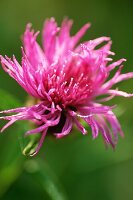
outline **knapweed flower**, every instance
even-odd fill
[[[102,105],[102,102],[106,102],[115,96],[120,96],[129,97],[133,95],[116,89],[111,89],[115,84],[119,82],[133,77],[133,72],[121,74],[122,64],[126,59],[121,59],[112,63],[111,55],[115,54],[110,51],[111,47],[111,41],[109,37],[102,37],[84,42],[81,44],[77,44],[91,24],[84,25],[74,36],[70,36],[72,21],[65,19],[62,23],[61,28],[58,27],[56,21],[52,18],[45,21],[42,34],[42,49],[36,40],[38,33],[31,29],[31,24],[27,25],[26,30],[23,36],[22,61],[20,65],[15,57],[11,59],[6,56],[5,57],[1,56],[1,61],[3,69],[31,96],[35,99],[36,104],[30,106],[17,108],[0,112],[8,115],[0,117],[2,119],[10,121],[1,129],[1,132],[18,120],[30,120],[36,124],[35,129],[29,130],[25,133],[27,135],[40,133],[41,135],[36,151],[31,155],[35,155],[39,150],[43,143],[45,136],[50,132],[58,138],[62,138],[70,133],[74,124],[83,134],[88,133],[84,126],[83,128],[82,119],[92,128],[92,137],[95,138],[101,133],[106,144],[111,144],[114,148],[118,139],[118,134],[123,135],[120,125],[112,110],[115,106]],[[113,77],[109,79],[110,72],[116,68],[118,67]],[[14,113],[11,115],[8,113]]]

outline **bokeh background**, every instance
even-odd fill
[[[127,99],[118,97],[108,104],[117,104],[118,106],[115,111],[122,125],[123,130],[125,133],[125,139],[119,138],[119,142],[115,151],[110,148],[105,150],[101,137],[93,141],[91,135],[91,130],[88,128],[89,135],[83,137],[81,133],[75,131],[65,139],[57,140],[52,137],[47,137],[39,154],[34,158],[25,157],[22,153],[26,139],[22,137],[27,125],[23,122],[13,126],[0,135],[0,200],[19,200],[23,199],[44,200],[50,199],[55,200],[93,200],[101,199],[104,200],[133,200],[133,103],[133,99]],[[60,24],[62,19],[65,15],[74,20],[74,24],[72,32],[74,33],[83,25],[88,21],[92,23],[91,29],[87,33],[84,39],[92,39],[103,35],[112,37],[113,43],[112,50],[116,52],[115,60],[124,57],[128,59],[122,72],[133,71],[133,38],[133,28],[132,24],[133,18],[133,1],[129,0],[124,1],[114,0],[21,0],[0,0],[0,54],[12,56],[13,53],[20,61],[21,55],[20,45],[22,45],[20,39],[27,23],[31,22],[36,30],[41,30],[45,18],[54,16]],[[27,97],[26,93],[22,90],[18,84],[0,69],[0,110],[16,107],[18,105],[24,105]],[[118,85],[119,88],[129,92],[133,91],[133,80],[129,80]],[[0,125],[2,128],[3,121]],[[41,41],[41,37],[38,39]]]

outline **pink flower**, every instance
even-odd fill
[[[15,79],[28,94],[37,100],[35,105],[8,110],[0,112],[4,114],[14,113],[15,114],[0,117],[0,119],[8,120],[9,121],[1,130],[1,132],[18,120],[31,120],[36,124],[36,128],[25,133],[26,135],[42,133],[37,149],[32,155],[35,155],[39,150],[43,143],[45,137],[48,132],[50,132],[56,136],[56,138],[61,138],[69,134],[74,124],[85,136],[87,132],[81,123],[81,119],[85,121],[92,129],[92,137],[95,138],[101,133],[106,144],[111,144],[114,148],[118,139],[118,134],[123,135],[120,125],[112,110],[115,106],[109,107],[111,106],[102,105],[101,102],[105,102],[116,96],[132,97],[133,95],[116,89],[112,89],[112,86],[119,82],[133,77],[133,72],[121,74],[122,64],[126,59],[121,59],[112,63],[109,62],[113,60],[108,56],[114,55],[114,53],[110,51],[111,45],[110,37],[102,37],[92,40],[84,42],[78,45],[79,40],[80,40],[90,26],[90,24],[85,24],[75,36],[70,36],[72,21],[65,19],[60,29],[53,18],[45,20],[42,37],[42,42],[43,48],[40,47],[36,40],[38,33],[34,33],[34,30],[31,30],[31,25],[27,25],[23,38],[24,50],[22,47],[22,61],[20,65],[15,57],[11,59],[6,56],[1,58],[2,67],[11,77]],[[109,78],[110,72],[116,68],[117,66],[118,68],[114,76],[110,80]],[[103,42],[106,44],[99,48],[96,47]],[[99,99],[99,96],[106,95],[106,97]]]

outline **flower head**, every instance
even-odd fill
[[[4,111],[0,112],[4,114],[14,113],[14,114],[0,117],[2,119],[10,121],[1,129],[1,132],[18,120],[31,120],[36,124],[36,128],[32,130],[28,130],[25,134],[28,135],[41,133],[41,137],[37,148],[33,155],[37,153],[42,145],[45,137],[48,132],[50,132],[58,138],[64,137],[70,133],[74,123],[83,134],[87,134],[87,131],[83,126],[80,119],[83,119],[91,127],[93,138],[96,138],[100,132],[101,133],[106,144],[111,144],[114,148],[118,139],[118,133],[123,134],[119,123],[112,110],[114,108],[100,104],[109,100],[115,96],[131,97],[133,95],[116,89],[112,89],[112,86],[119,82],[133,77],[133,72],[121,74],[122,64],[126,59],[121,59],[115,62],[111,63],[109,62],[113,60],[109,57],[115,54],[110,51],[111,47],[111,41],[109,37],[103,37],[77,44],[86,31],[90,27],[90,23],[85,25],[74,36],[70,36],[72,21],[65,19],[62,23],[61,28],[58,27],[56,21],[52,18],[45,21],[42,36],[42,44],[43,48],[40,47],[36,40],[38,33],[31,29],[31,24],[27,25],[26,30],[23,36],[22,61],[20,65],[15,57],[11,59],[6,56],[5,57],[1,56],[1,61],[3,69],[13,78],[17,81],[20,86],[31,96],[35,99],[37,103],[33,105]],[[110,79],[109,78],[110,72],[117,67],[118,68],[114,76]],[[99,48],[96,47],[100,44],[105,43]],[[107,97],[102,98],[103,94]],[[96,98],[101,96],[101,99]]]

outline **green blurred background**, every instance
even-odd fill
[[[1,148],[0,155],[0,199],[5,200],[31,199],[36,200],[50,199],[57,200],[81,200],[79,199],[87,200],[91,199],[95,200],[99,199],[106,200],[133,200],[133,194],[133,114],[132,99],[126,99],[118,97],[108,104],[117,104],[116,114],[118,116],[125,134],[125,139],[119,138],[119,142],[115,152],[110,148],[106,150],[100,137],[93,142],[90,129],[88,129],[89,133],[87,136],[83,136],[77,131],[63,139],[57,140],[52,137],[47,137],[40,152],[35,158],[23,157],[22,152],[25,143],[25,139],[22,134],[25,132],[26,126],[23,122],[13,126],[0,135],[0,144]],[[112,50],[116,52],[114,59],[118,59],[122,57],[128,58],[123,71],[125,72],[133,70],[133,38],[133,28],[132,24],[133,18],[133,1],[129,0],[124,1],[112,0],[28,0],[0,0],[0,54],[12,56],[13,53],[20,61],[21,55],[20,47],[21,43],[20,37],[24,31],[25,27],[28,22],[32,23],[35,30],[41,30],[45,18],[54,16],[59,24],[64,16],[74,19],[74,26],[72,32],[75,32],[88,21],[92,23],[92,27],[87,33],[84,39],[92,39],[103,35],[112,37],[113,43]],[[16,107],[16,105],[23,105],[27,97],[26,93],[20,88],[16,82],[0,69],[0,110]],[[119,84],[119,88],[129,92],[133,91],[133,79]],[[2,128],[3,122],[0,123]]]

